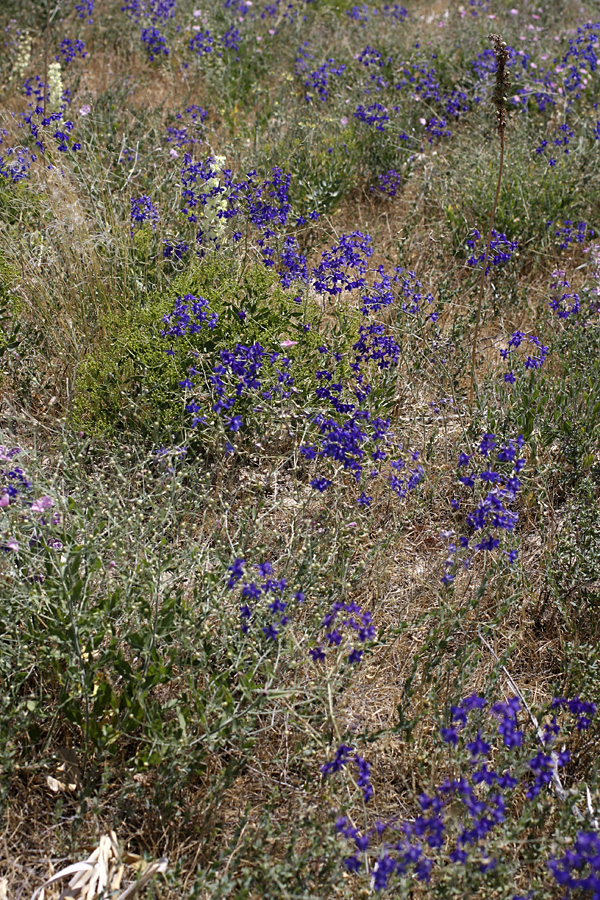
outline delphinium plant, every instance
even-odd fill
[[[589,788],[577,784],[567,787],[565,777],[571,757],[564,740],[575,742],[589,728],[597,706],[579,699],[555,698],[546,711],[544,726],[517,695],[494,703],[475,693],[450,706],[448,725],[441,727],[439,739],[449,747],[445,764],[448,774],[438,785],[420,794],[413,815],[395,814],[366,826],[355,826],[353,816],[341,815],[334,824],[349,853],[344,862],[349,872],[368,877],[376,893],[389,889],[405,895],[422,883],[425,896],[454,896],[551,897],[557,886],[591,897],[596,896],[599,883],[597,819]],[[349,780],[361,789],[365,805],[374,797],[369,763],[349,745],[340,744],[333,759],[320,768],[325,778],[348,768]],[[562,838],[542,837],[545,822],[560,821]],[[356,764],[358,777],[353,778],[352,761]],[[541,855],[545,857],[543,866],[536,865]]]
[[[139,870],[160,855],[160,896],[218,900],[259,897],[362,898],[385,892],[403,897],[582,898],[598,895],[598,495],[600,480],[598,273],[599,24],[591,0],[550,5],[480,0],[448,5],[247,0],[68,0],[42,5],[5,0],[0,9],[0,377],[2,381],[0,488],[0,798],[5,816],[0,892],[32,894],[59,865],[80,864],[110,831]]]

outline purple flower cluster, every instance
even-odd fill
[[[444,96],[440,88],[436,73],[434,68],[420,63],[405,63],[400,72],[400,78],[395,85],[395,90],[401,90],[406,87],[410,90],[412,99],[443,104]]]
[[[148,27],[141,30],[141,41],[145,48],[149,62],[153,62],[154,59],[169,55],[169,49],[166,44],[166,39],[156,27]]]
[[[565,72],[563,78],[564,89],[569,97],[571,103],[581,97],[590,74],[595,73],[599,65],[600,37],[600,23],[589,22],[578,28],[576,38],[569,38],[569,46],[560,63]]]
[[[365,802],[369,802],[373,795],[373,790],[370,779],[370,765],[351,745],[341,744],[337,749],[333,760],[322,765],[321,770],[323,777],[342,770],[349,764],[351,760],[355,763],[358,771],[357,785],[361,788]],[[347,828],[347,819],[339,820],[336,827],[347,837],[357,838],[358,833],[356,829]]]
[[[200,130],[208,115],[207,111],[196,105],[191,105],[185,108],[185,112],[176,114],[175,118],[179,124],[167,126],[166,131],[167,135],[166,142],[180,148],[185,146],[190,147],[200,142],[200,138],[197,132]]]
[[[359,23],[364,28],[365,24],[371,19],[380,15],[392,18],[398,21],[404,21],[409,15],[408,10],[402,5],[395,3],[393,4],[385,4],[381,10],[376,6],[370,7],[366,4],[358,5],[353,6],[346,14],[351,19]]]
[[[158,221],[158,210],[147,195],[142,195],[137,198],[131,198],[131,212],[130,210],[131,230],[132,235],[136,225],[140,225],[147,221],[151,222],[154,230]]]
[[[577,730],[586,730],[591,726],[591,721],[597,710],[596,704],[588,701],[584,701],[577,697],[570,700],[563,698],[556,698],[552,701],[551,710],[567,710],[573,715],[577,717],[576,726]]]
[[[549,353],[549,347],[542,344],[539,338],[535,335],[525,335],[524,332],[517,330],[510,336],[507,347],[499,350],[500,356],[509,363],[510,368],[508,372],[504,374],[504,382],[513,384],[516,380],[516,376],[514,372],[514,351],[526,342],[536,347],[539,353],[535,354],[527,354],[524,363],[525,369],[531,370],[541,368],[545,361]]]
[[[441,580],[443,584],[450,585],[454,580],[459,560],[466,569],[471,565],[471,543],[475,538],[479,541],[472,546],[474,551],[494,551],[501,543],[500,532],[513,532],[518,519],[518,513],[511,509],[521,485],[518,475],[525,464],[524,458],[518,458],[518,453],[525,443],[522,436],[499,445],[493,433],[485,433],[475,454],[460,453],[457,466],[466,473],[458,477],[462,485],[473,492],[479,482],[488,491],[479,501],[476,507],[466,515],[465,521],[471,534],[459,536],[458,541],[454,540],[454,532],[443,533],[450,539],[445,567],[446,571]],[[474,471],[472,462],[478,455],[486,460],[486,468],[482,471]],[[459,499],[453,499],[450,504],[458,512],[463,501]],[[517,552],[513,550],[507,552],[510,563],[516,560]],[[490,455],[494,451],[496,463],[492,470]]]
[[[496,731],[503,747],[491,735],[484,736],[486,701],[484,697],[474,694],[450,707],[450,725],[441,729],[442,740],[457,749],[459,766],[468,766],[467,775],[445,780],[430,793],[423,792],[418,799],[420,810],[416,816],[401,822],[377,822],[368,832],[362,833],[343,816],[336,821],[336,830],[347,840],[353,842],[356,850],[343,861],[350,872],[359,873],[370,849],[378,855],[370,867],[374,889],[379,892],[388,888],[392,878],[414,877],[428,883],[436,867],[469,866],[483,875],[493,871],[499,862],[490,843],[494,832],[509,818],[511,794],[521,785],[526,786],[525,800],[531,802],[553,781],[559,769],[569,762],[569,751],[555,752],[553,746],[561,729],[554,717],[541,736],[544,750],[524,751],[525,732],[517,723],[522,706],[517,696],[491,705],[488,712],[496,721]],[[595,887],[600,846],[597,836],[579,832],[574,852],[569,852],[561,859],[552,858],[547,865],[557,882],[568,889]],[[563,709],[579,717],[586,729],[596,711],[595,705],[577,699],[573,701],[555,700],[549,709]],[[333,760],[320,768],[324,774],[341,771],[351,760],[352,746],[341,744]],[[479,726],[471,740],[466,739],[471,714],[476,715]],[[491,767],[492,754],[505,764]],[[460,743],[470,754],[463,763]],[[582,878],[581,873],[588,865],[592,873]],[[396,835],[382,842],[381,837],[387,832]],[[514,769],[506,768],[507,760]]]
[[[184,203],[182,212],[190,223],[196,224],[203,213],[204,209],[213,198],[224,197],[230,182],[230,175],[228,171],[223,172],[218,168],[214,157],[209,157],[205,160],[195,163],[189,153],[185,153],[181,170],[182,196]],[[219,217],[227,218],[231,215],[235,215],[235,211],[229,212],[225,209]],[[203,238],[200,233],[200,243]]]
[[[463,112],[469,111],[468,99],[466,93],[462,91],[454,90],[445,94],[443,99],[446,115],[458,119]]]
[[[471,15],[476,18],[479,14],[488,13],[490,6],[490,0],[469,0],[469,4],[471,8]]]
[[[165,315],[162,320],[168,327],[161,331],[161,337],[170,337],[181,338],[185,335],[193,335],[199,333],[205,325],[210,329],[215,328],[218,320],[218,315],[211,311],[207,300],[202,297],[198,297],[188,294],[183,297],[178,296],[175,301],[173,312]],[[172,349],[168,354],[173,355]]]
[[[574,243],[581,244],[594,237],[595,235],[593,228],[583,221],[576,223],[572,222],[569,218],[562,223],[553,223],[551,219],[547,223],[547,227],[555,225],[554,235],[561,240],[559,244],[560,249],[566,249],[569,245]]]
[[[492,230],[492,239],[490,243],[490,251],[487,262],[485,273],[487,276],[492,266],[497,267],[510,261],[513,255],[518,249],[518,241],[510,241],[504,233],[500,233],[495,229]],[[483,264],[485,259],[485,246],[480,253],[475,252],[467,259],[467,265],[480,268]],[[482,239],[480,232],[476,229],[472,229],[470,238],[466,241],[466,245],[469,249],[474,250],[476,246]]]
[[[207,55],[213,52],[214,46],[214,39],[208,29],[204,30],[199,30],[189,39],[189,48],[195,55],[200,56]]]
[[[267,353],[258,342],[247,346],[238,343],[232,350],[220,350],[219,361],[213,368],[208,380],[215,399],[210,409],[220,417],[230,432],[236,433],[245,425],[241,415],[234,411],[234,406],[254,396],[258,400],[271,400],[275,397],[288,398],[294,389],[294,380],[289,370],[291,360],[278,352]],[[196,415],[201,411],[201,407],[196,400],[192,399],[186,405],[185,410],[194,416],[191,423],[192,427],[209,423],[206,415]],[[179,385],[185,389],[193,391],[196,386],[193,379],[198,373],[194,366],[190,366],[188,376]],[[267,377],[271,387],[265,385],[262,370],[268,365]],[[228,444],[229,452],[236,448]],[[255,407],[255,411],[260,411],[260,405]]]
[[[342,235],[337,245],[326,251],[322,252],[321,261],[313,270],[313,285],[317,293],[333,296],[339,295],[344,291],[350,291],[364,287],[366,282],[364,277],[367,270],[367,261],[373,252],[370,235],[356,231],[346,235]]]
[[[383,6],[382,13],[384,16],[388,16],[399,21],[404,21],[409,15],[407,8],[397,3],[392,4],[386,4]]]
[[[370,20],[371,10],[367,4],[353,6],[351,9],[347,10],[346,14],[351,20],[358,22],[364,29],[364,25]],[[378,10],[374,8],[374,14],[378,14]]]
[[[282,629],[289,621],[287,613],[289,601],[284,601],[283,597],[288,586],[285,578],[277,579],[272,578],[273,570],[271,563],[267,562],[258,563],[254,567],[257,571],[258,579],[264,579],[261,584],[256,579],[250,580],[244,559],[237,557],[228,569],[229,574],[227,584],[228,590],[233,590],[239,585],[241,589],[241,603],[240,607],[241,631],[245,634],[249,633],[251,620],[257,613],[263,621],[266,615],[268,621],[260,629],[268,640],[276,641]],[[305,597],[301,591],[296,591],[292,596],[296,604],[303,604]],[[269,602],[260,609],[257,605],[261,598],[270,598]]]
[[[563,856],[559,858],[553,857],[548,863],[548,867],[557,884],[568,892],[566,896],[569,897],[571,891],[584,891],[595,900],[600,896],[600,837],[594,832],[579,831],[577,835],[572,849],[567,850]]]
[[[374,103],[367,107],[361,104],[358,105],[354,113],[354,117],[368,125],[374,125],[375,129],[382,132],[385,131],[385,123],[391,121],[386,107],[379,103]]]
[[[15,466],[13,463],[14,458],[22,452],[20,447],[8,448],[0,445],[0,463],[8,463],[9,465],[0,469],[0,506],[6,506],[14,502],[23,494],[31,491],[32,485],[26,476],[24,470],[19,466]]]
[[[486,48],[481,52],[477,56],[470,64],[478,80],[485,81],[492,79],[496,71],[496,58],[492,48]]]
[[[357,58],[358,63],[366,67],[374,66],[380,68],[382,68],[385,64],[382,54],[374,48],[369,45],[367,45]],[[387,63],[392,62],[391,58],[388,58]]]
[[[63,91],[61,102],[58,111],[44,115],[44,101],[50,101],[50,89],[37,74],[34,78],[27,78],[24,84],[24,93],[27,98],[33,98],[28,105],[28,111],[22,114],[23,124],[28,125],[32,138],[41,153],[45,153],[45,147],[43,139],[48,133],[48,129],[56,122],[56,130],[52,135],[57,142],[57,149],[61,152],[80,150],[81,146],[80,142],[72,142],[73,121],[62,119],[71,99],[70,91],[67,89]],[[24,153],[23,160],[27,160]],[[45,129],[45,133],[41,129]]]
[[[85,19],[87,16],[87,24],[93,24],[93,20],[92,18],[94,11],[94,4],[95,0],[78,0],[75,5],[75,10],[79,19]]]
[[[61,40],[58,53],[55,57],[56,60],[61,62],[63,66],[67,66],[77,57],[84,58],[88,55],[85,50],[85,43],[81,40],[74,40],[67,38]]]
[[[557,136],[550,141],[544,139],[535,149],[536,155],[540,156],[548,147],[552,148],[555,147],[563,150],[564,154],[568,156],[570,152],[569,144],[571,140],[574,136],[574,132],[566,122],[556,129]],[[548,160],[548,164],[552,167],[556,164],[556,160],[552,158]]]
[[[579,313],[580,309],[580,298],[578,294],[569,291],[570,285],[565,276],[565,271],[557,270],[552,273],[553,280],[550,286],[551,291],[550,296],[549,306],[557,315],[559,319],[566,319]]]
[[[319,643],[308,652],[314,661],[326,659],[324,647],[338,647],[342,642],[345,630],[348,638],[350,651],[347,660],[352,664],[357,664],[362,660],[363,650],[353,645],[353,638],[356,637],[361,645],[376,638],[375,627],[372,623],[372,617],[370,611],[363,611],[355,602],[343,603],[339,601],[333,604],[330,611],[324,618],[321,626],[325,631],[325,638],[326,644]],[[348,617],[342,617],[340,613],[347,613]]]
[[[242,42],[242,35],[238,28],[231,26],[220,38],[220,43],[224,49],[231,50],[236,53],[238,53]],[[239,61],[239,57],[236,57],[236,61]]]
[[[391,461],[391,468],[395,471],[390,474],[390,487],[399,498],[404,499],[409,493],[415,489],[425,476],[423,467],[418,463],[417,466],[406,469],[406,463],[402,458]],[[411,455],[412,460],[416,461],[418,457],[418,450]],[[403,475],[396,474],[400,471],[404,471]]]
[[[331,76],[341,76],[346,69],[345,64],[336,65],[334,58],[330,58],[314,71],[309,74],[304,83],[306,89],[305,100],[310,103],[315,93],[322,102],[328,100],[330,87],[329,82]]]
[[[137,22],[142,18],[148,18],[153,25],[160,23],[163,24],[175,16],[176,8],[176,0],[126,0],[121,7],[121,11],[127,13],[130,19]]]
[[[0,176],[7,179],[16,184],[27,177],[32,164],[38,157],[27,148],[23,147],[8,147],[4,154],[0,154]]]
[[[378,176],[378,183],[370,188],[371,192],[377,191],[391,198],[395,197],[402,182],[402,175],[393,169],[391,169]]]
[[[443,117],[430,116],[426,121],[425,128],[427,135],[427,141],[431,144],[435,138],[449,138],[452,136],[452,132],[447,128],[447,120]]]
[[[423,300],[428,305],[433,302],[433,295],[429,292],[424,295],[422,284],[413,271],[407,270],[402,267],[393,267],[391,276],[385,272],[384,267],[380,265],[375,271],[381,280],[374,280],[368,292],[362,295],[363,305],[360,309],[365,316],[378,311],[383,307],[399,301],[403,313],[412,316],[418,315],[423,309]]]

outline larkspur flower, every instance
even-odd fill
[[[145,48],[149,62],[153,62],[154,60],[163,56],[168,56],[170,51],[167,46],[165,36],[155,27],[143,28],[140,35],[140,38]]]
[[[131,227],[131,233],[133,233],[134,227],[148,221],[152,224],[154,230],[158,221],[158,210],[147,195],[142,195],[136,198],[131,198],[131,209],[130,213]]]

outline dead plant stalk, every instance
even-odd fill
[[[498,205],[504,164],[506,116],[506,101],[507,91],[510,83],[506,67],[509,56],[506,43],[496,34],[490,34],[488,38],[492,41],[497,64],[494,90],[492,96],[492,102],[496,108],[497,128],[500,140],[500,156],[498,176],[494,201],[491,213],[485,253],[483,263],[480,281],[478,303],[472,349],[469,401],[472,406],[475,382],[476,353],[478,337],[485,286],[486,270],[490,253],[493,229]]]

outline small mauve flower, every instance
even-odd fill
[[[54,505],[54,501],[48,496],[44,496],[33,502],[31,507],[31,511],[36,512],[42,512],[49,509]]]
[[[3,549],[17,552],[19,548],[18,541],[13,537],[7,539],[3,546]]]
[[[170,151],[170,155],[172,159],[178,158],[179,154],[178,153],[175,149],[171,148]]]
[[[4,494],[0,499],[0,508],[4,508],[8,506],[10,502],[10,499],[8,494]]]
[[[91,112],[91,108],[89,105],[85,104],[80,108],[79,112],[81,116],[85,116],[89,114]]]
[[[298,344],[298,343],[299,342],[288,339],[283,340],[280,343],[281,348],[287,348],[294,346]]]

